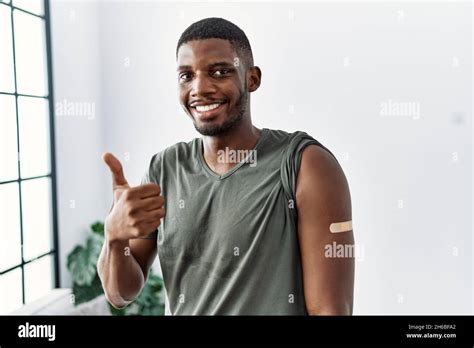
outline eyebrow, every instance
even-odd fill
[[[234,67],[234,65],[233,64],[226,61],[222,61],[220,62],[216,62],[208,65],[207,68],[209,69],[214,68],[219,66],[224,67]],[[186,70],[186,69],[190,69],[193,68],[189,65],[182,65],[177,68],[177,71]]]

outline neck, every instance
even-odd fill
[[[232,150],[250,150],[254,148],[260,136],[261,131],[252,125],[250,117],[244,117],[240,123],[234,128],[225,134],[214,136],[203,136],[203,155],[206,162],[211,169],[218,174],[221,175],[233,168],[238,163],[220,163],[218,160],[218,151],[227,149]]]

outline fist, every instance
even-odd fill
[[[120,162],[116,157],[109,153],[105,153],[102,158],[111,171],[113,187],[113,205],[105,221],[105,231],[109,241],[119,240],[123,241],[136,238],[141,238],[146,237],[156,230],[160,224],[161,220],[165,215],[164,204],[164,198],[160,195],[161,191],[159,185],[152,183],[145,184],[135,187],[130,187],[124,176],[122,166]]]

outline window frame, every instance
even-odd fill
[[[0,91],[0,95],[14,96],[16,109],[17,154],[21,154],[20,147],[20,138],[18,100],[19,97],[28,97],[44,99],[48,101],[49,115],[49,142],[50,170],[48,174],[24,178],[21,177],[21,172],[20,157],[17,162],[18,170],[18,174],[17,178],[12,180],[0,181],[0,185],[12,183],[18,183],[20,225],[20,233],[21,263],[6,269],[0,270],[0,277],[21,267],[22,304],[26,305],[25,298],[25,266],[33,262],[49,255],[53,256],[52,278],[54,279],[52,286],[54,288],[60,288],[59,248],[58,225],[57,197],[56,157],[55,148],[54,98],[52,66],[51,32],[50,15],[50,0],[43,0],[44,11],[43,15],[36,14],[15,6],[12,0],[8,2],[0,1],[0,6],[5,6],[10,7],[12,48],[13,56],[14,93]],[[29,15],[37,17],[42,19],[45,27],[44,33],[45,37],[46,73],[48,90],[46,95],[42,96],[18,93],[14,23],[14,10],[23,12]],[[23,249],[24,239],[23,223],[22,182],[40,178],[50,178],[50,192],[49,201],[51,205],[52,248],[47,252],[28,260],[24,260],[24,253]]]

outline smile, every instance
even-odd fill
[[[209,111],[215,109],[221,105],[220,103],[215,103],[213,104],[208,105],[204,105],[196,106],[195,108],[197,111],[202,112]]]
[[[206,119],[215,117],[221,110],[226,103],[224,102],[218,102],[214,103],[205,105],[198,105],[190,108],[192,109],[192,113],[197,117],[201,119]]]

